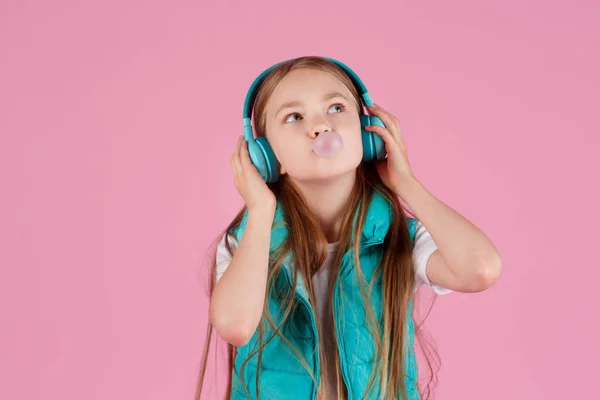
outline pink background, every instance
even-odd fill
[[[266,67],[282,59],[307,54],[327,55],[345,61],[363,78],[376,101],[399,116],[413,167],[420,180],[435,194],[486,231],[502,252],[505,270],[500,281],[486,293],[439,297],[427,323],[443,362],[436,398],[468,400],[598,398],[597,376],[600,347],[598,232],[599,113],[600,105],[600,8],[594,1],[497,1],[361,2],[199,1],[3,1],[0,7],[1,252],[0,399],[191,399],[208,316],[204,265],[207,247],[242,204],[232,183],[228,159],[241,129],[242,103],[251,80]]]

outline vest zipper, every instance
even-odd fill
[[[314,314],[311,307],[309,302],[302,296],[295,292],[296,288],[294,288],[295,293],[295,297],[299,299],[304,305],[309,314],[311,321],[311,327],[315,341],[316,355],[316,360],[315,364],[316,366],[315,376],[318,386],[320,383],[320,364],[319,360],[320,354],[320,350],[318,333],[316,330],[316,324]],[[289,283],[290,287],[292,287],[292,281],[290,276],[286,268],[284,268],[284,272]],[[312,399],[315,400],[317,392],[317,387],[313,387],[313,392]]]
[[[349,384],[350,380],[346,360],[347,360],[343,338],[339,335],[338,330],[335,326],[334,322],[334,329],[336,330],[336,334],[338,345],[338,351],[341,353],[340,362],[342,378],[347,389],[348,395],[348,400],[352,400],[352,393]],[[335,296],[334,307],[334,316],[337,320],[339,309],[339,299],[338,286],[336,282],[334,292]]]
[[[347,364],[347,360],[343,337],[339,333],[337,327],[335,327],[336,335],[338,343],[338,349],[341,354],[340,361],[342,376],[345,385],[348,393],[347,400],[352,400],[354,397],[349,385],[350,379]],[[339,303],[340,299],[338,286],[336,281],[334,288],[334,317],[337,321],[340,304]],[[367,241],[360,245],[359,256],[361,251],[371,246],[383,243],[383,240],[377,239]],[[351,249],[342,257],[342,263],[347,263],[347,258],[351,257],[352,249]],[[343,265],[340,265],[340,267],[337,280],[341,274]]]

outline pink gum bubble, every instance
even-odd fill
[[[343,142],[339,134],[332,132],[323,132],[316,137],[313,141],[312,147],[314,152],[319,156],[329,158],[334,157],[339,154],[343,147]]]

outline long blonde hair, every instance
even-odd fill
[[[362,163],[357,169],[357,179],[350,195],[342,222],[340,245],[330,272],[330,277],[335,277],[343,254],[349,248],[353,248],[356,274],[363,277],[358,256],[361,235],[352,233],[352,221],[358,209],[358,218],[355,228],[358,233],[362,231],[371,196],[377,191],[393,205],[393,216],[389,232],[385,240],[382,260],[378,268],[382,273],[383,325],[378,323],[372,310],[367,306],[367,321],[379,358],[367,386],[367,393],[377,385],[383,399],[405,399],[407,390],[405,383],[406,331],[406,315],[413,292],[414,270],[412,266],[412,244],[407,227],[405,211],[393,192],[384,185],[372,163]],[[295,286],[300,273],[306,285],[312,305],[315,300],[311,279],[317,267],[323,264],[327,255],[327,241],[316,218],[309,209],[300,191],[287,176],[283,175],[278,182],[268,184],[282,206],[289,234],[277,253],[283,255],[270,262],[267,289],[282,270],[283,256],[291,250],[294,262],[293,285],[285,295],[282,303],[286,308],[281,325],[288,318],[293,308]],[[265,136],[265,108],[267,101],[277,85],[290,71],[301,68],[319,69],[333,74],[348,87],[360,108],[361,101],[356,89],[347,75],[335,64],[320,57],[301,57],[279,65],[265,79],[259,88],[254,105],[255,133],[260,136]],[[251,357],[258,354],[260,364],[261,350],[277,335],[290,346],[290,342],[283,337],[269,312],[266,301],[262,319],[258,329],[262,338],[267,327],[271,327],[274,332],[273,336],[261,341],[262,345],[245,360],[240,372],[243,383],[244,367]],[[209,322],[196,390],[195,399],[200,400],[214,326]],[[427,398],[435,384],[434,363],[430,359],[436,352],[424,351],[431,377],[424,390],[419,390],[422,398]],[[231,374],[236,353],[235,347],[227,343],[228,377],[226,399],[230,398],[232,389]],[[340,400],[346,398],[346,389],[341,376],[339,354],[335,351],[335,365],[337,386]],[[226,246],[231,255],[232,247],[228,238],[233,229],[239,225],[246,210],[245,206],[219,237],[226,235]],[[212,256],[209,295],[212,295],[216,280],[216,257]],[[369,294],[368,283],[364,279],[360,289],[366,305]],[[422,350],[424,344],[420,324],[415,324],[415,335],[419,338]],[[328,302],[332,301],[335,279],[330,279]],[[325,379],[321,375],[319,397],[323,399]],[[326,371],[324,354],[319,354],[322,374]],[[335,326],[332,310],[327,317],[326,323]],[[302,362],[310,375],[316,380],[307,363]],[[295,349],[291,349],[302,361],[302,355]]]

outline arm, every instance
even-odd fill
[[[501,259],[493,245],[481,231],[458,213],[437,199],[415,178],[409,163],[405,144],[400,131],[400,124],[397,118],[377,105],[368,108],[372,114],[379,116],[385,126],[371,125],[364,128],[379,134],[385,143],[388,156],[385,160],[379,160],[375,165],[384,184],[403,200],[427,229],[438,246],[438,250],[433,253],[427,263],[427,277],[431,283],[459,292],[477,292],[487,289],[498,279],[501,269]]]
[[[501,258],[494,246],[484,233],[458,213],[435,197],[413,176],[409,176],[404,181],[397,193],[406,203],[417,217],[427,229],[438,246],[438,250],[433,253],[427,263],[427,277],[432,283],[457,292],[477,292],[485,290],[495,283],[501,272]]]
[[[249,210],[247,227],[227,268],[215,286],[210,302],[209,313],[210,320],[221,337],[234,346],[242,346],[246,344],[255,332],[262,315],[265,298],[268,269],[271,228],[275,210],[271,207]]]

